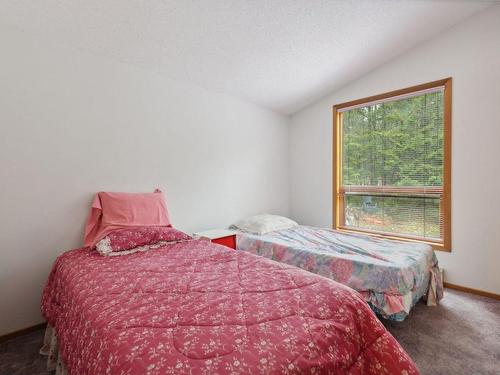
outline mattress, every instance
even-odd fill
[[[429,305],[435,305],[443,295],[443,288],[436,255],[430,246],[426,244],[389,240],[366,235],[349,233],[328,229],[305,226],[300,226],[263,235],[256,235],[240,232],[237,236],[237,249],[295,266],[339,282],[360,292],[375,312],[388,319],[399,321],[404,320],[414,305],[425,295]]]
[[[336,282],[289,265],[280,263],[242,251],[235,251],[202,239],[167,245],[146,252],[114,257],[105,257],[87,248],[72,250],[61,255],[55,262],[43,293],[42,313],[56,333],[61,359],[70,374],[304,374],[308,373],[337,374],[417,374],[418,370],[406,353],[375,316],[358,292]]]

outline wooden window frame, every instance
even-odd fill
[[[433,249],[450,252],[451,248],[451,134],[452,100],[452,77],[444,79],[368,97],[339,104],[333,106],[333,223],[333,228],[342,231],[360,233],[364,233],[375,236],[406,241],[426,243],[431,245]],[[443,236],[442,240],[433,241],[429,239],[406,235],[399,235],[392,233],[386,233],[364,229],[352,229],[344,226],[344,196],[341,189],[341,175],[342,171],[341,162],[342,149],[341,110],[347,107],[358,106],[366,103],[379,101],[395,97],[432,89],[444,86],[443,98],[444,108],[443,119],[444,123],[443,146],[444,150],[443,173],[443,187],[436,187],[435,191],[431,192],[426,188],[426,193],[435,193],[441,195],[441,206],[443,222],[441,223]],[[384,193],[413,193],[418,194],[420,189],[416,187],[398,187],[391,189],[384,188]],[[372,191],[378,187],[363,187],[359,186],[360,193],[364,189]]]

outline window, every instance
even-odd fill
[[[436,249],[449,251],[451,245],[451,78],[333,106],[334,107],[334,225],[336,229],[368,233],[391,238],[430,243]]]

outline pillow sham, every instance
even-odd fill
[[[92,248],[99,241],[114,230],[125,228],[141,226],[171,226],[168,212],[163,193],[158,189],[153,193],[135,193],[101,192],[97,193],[94,199],[85,229],[84,245]]]
[[[288,218],[282,216],[269,214],[259,214],[237,222],[232,225],[231,228],[237,229],[252,233],[261,235],[270,232],[274,231],[287,229],[298,226],[298,223]]]
[[[169,227],[158,227],[143,226],[139,227],[127,228],[116,230],[110,233],[102,239],[96,245],[96,250],[102,255],[110,256],[131,254],[140,251],[146,251],[153,248],[157,248],[165,244],[190,240],[192,237],[176,229]]]

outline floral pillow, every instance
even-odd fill
[[[115,230],[99,241],[96,245],[96,250],[102,255],[109,256],[124,255],[160,247],[168,243],[191,240],[192,237],[183,232],[170,227],[165,227],[146,226],[142,227],[135,227]]]

